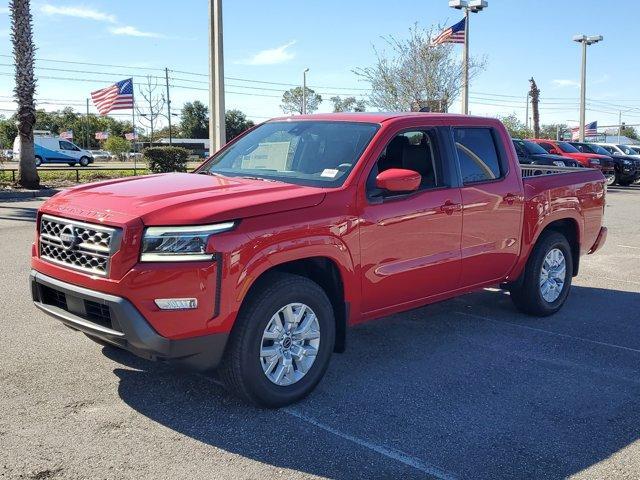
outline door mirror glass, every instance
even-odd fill
[[[422,178],[418,172],[411,170],[396,168],[391,168],[378,174],[376,178],[376,187],[383,190],[391,192],[412,192],[417,190],[420,186]]]

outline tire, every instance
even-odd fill
[[[79,162],[82,167],[86,167],[88,166],[90,162],[89,163],[89,158],[85,157],[87,156],[82,156],[84,157],[81,157]]]
[[[76,163],[74,162],[68,162],[68,165],[72,167],[76,165]]]
[[[221,379],[227,388],[245,401],[262,407],[275,408],[291,404],[307,396],[316,386],[322,378],[328,366],[335,342],[335,321],[332,305],[325,292],[319,285],[305,277],[283,273],[272,273],[266,275],[251,291],[242,307],[235,324],[219,371]],[[291,304],[303,305],[316,316],[319,333],[319,343],[316,348],[306,344],[305,350],[317,352],[313,360],[305,356],[303,360],[312,362],[305,373],[301,366],[300,360],[282,377],[283,381],[302,375],[299,379],[293,381],[289,384],[278,384],[267,376],[277,374],[281,365],[280,360],[269,374],[265,370],[275,357],[260,356],[265,351],[276,347],[277,340],[265,340],[267,329],[274,325],[274,318],[282,319],[279,312]],[[306,312],[298,326],[307,325],[313,320]],[[292,328],[291,332],[297,332],[298,328]],[[274,344],[264,347],[265,342]],[[294,357],[289,352],[289,360]],[[316,340],[304,340],[312,343]]]
[[[42,164],[42,158],[39,156],[35,156],[35,163],[36,167],[40,167]]]
[[[542,234],[531,253],[524,271],[522,281],[516,286],[511,286],[510,291],[512,300],[518,310],[530,315],[542,317],[554,314],[562,307],[569,293],[573,274],[573,259],[569,242],[563,234],[553,231],[549,231]],[[565,268],[564,281],[556,299],[545,299],[542,290],[541,282],[543,274],[542,267],[548,254],[556,249],[562,254]],[[557,283],[549,276],[549,284],[553,286],[554,294],[558,292]]]
[[[606,185],[609,186],[613,186],[616,182],[617,178],[616,175],[607,175],[606,177],[605,175]]]

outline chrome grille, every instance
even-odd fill
[[[40,257],[44,260],[88,273],[104,276],[108,275],[111,256],[118,250],[120,241],[120,230],[113,228],[45,215],[43,215],[40,222],[39,249]]]

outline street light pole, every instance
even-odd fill
[[[168,68],[165,68],[166,91],[167,100],[166,98],[167,108],[168,129],[169,131],[169,144],[172,145],[172,136],[171,113],[171,105],[169,85],[169,81]]]
[[[469,34],[470,28],[469,21],[470,17],[469,13],[477,13],[488,7],[488,2],[485,0],[449,0],[449,7],[465,11],[465,30],[463,54],[462,104],[462,111],[465,115],[469,114]]]
[[[209,64],[210,68],[209,83],[209,109],[210,113],[209,124],[209,138],[210,144],[209,153],[212,154],[223,146],[226,141],[225,126],[224,70],[223,41],[222,0],[209,0],[209,14],[210,18],[209,39]]]
[[[586,70],[587,50],[587,46],[591,45],[603,40],[601,35],[594,36],[580,35],[573,36],[573,41],[582,44],[581,84],[580,85],[580,107],[579,130],[579,141],[583,143],[585,138],[586,102]]]
[[[306,114],[307,110],[307,99],[306,97],[307,83],[306,79],[309,68],[305,68],[303,72],[303,80],[302,97],[302,101],[301,112],[303,115]]]

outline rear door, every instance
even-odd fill
[[[510,161],[505,147],[508,137],[503,138],[496,128],[481,126],[462,126],[452,128],[451,132],[456,154],[462,186],[461,195],[463,206],[463,224],[461,246],[461,257],[462,265],[461,286],[466,287],[501,280],[510,272],[519,257],[524,199],[523,199],[520,173]]]

